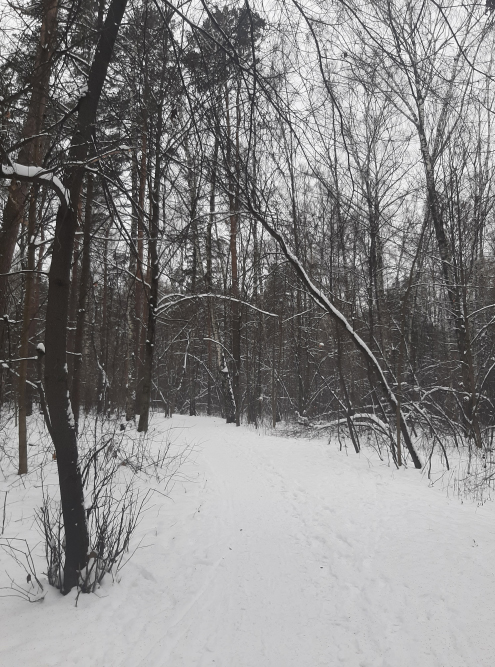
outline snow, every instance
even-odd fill
[[[67,410],[66,408],[68,421],[70,426],[75,429],[75,420],[71,405],[70,394],[68,390],[67,391]],[[64,366],[64,371],[67,375],[68,372],[68,368],[66,363]]]
[[[140,546],[122,571],[120,584],[106,580],[96,595],[81,595],[75,607],[75,593],[64,597],[50,588],[43,602],[31,605],[15,597],[0,600],[0,664],[8,666],[161,667],[464,667],[492,667],[495,647],[494,507],[449,498],[444,490],[431,486],[418,470],[386,467],[371,451],[348,455],[334,442],[277,437],[246,427],[237,428],[217,418],[175,416],[171,419],[154,417],[155,434],[173,434],[175,448],[194,445],[194,451],[168,495],[154,494],[130,549]],[[19,483],[15,473],[0,483],[0,502],[8,490],[6,532],[39,543],[33,523],[33,510],[39,500],[39,488]],[[0,575],[15,570],[0,550]],[[160,485],[142,479],[141,483],[160,490]],[[42,555],[41,543],[34,552]]]
[[[45,354],[45,347],[43,343],[39,343],[36,348],[41,354]]]

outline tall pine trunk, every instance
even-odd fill
[[[239,286],[237,248],[237,240],[239,220],[239,187],[240,165],[239,144],[240,122],[240,85],[238,85],[236,97],[236,118],[234,148],[235,152],[233,157],[232,152],[231,124],[228,92],[226,91],[227,152],[229,176],[230,241],[231,273],[231,294],[233,298],[231,302],[231,331],[232,339],[233,377],[232,386],[235,405],[235,422],[238,427],[241,419],[240,381],[241,359],[241,311],[239,301]]]
[[[143,111],[141,135],[141,156],[139,170],[139,186],[137,232],[137,270],[136,274],[137,280],[135,287],[135,333],[134,346],[135,382],[134,393],[136,400],[134,411],[140,414],[141,408],[143,365],[142,352],[144,313],[146,273],[144,263],[144,212],[146,188],[148,155],[147,140],[147,117]]]
[[[36,138],[25,143],[19,150],[17,162],[24,165],[40,165],[42,158],[42,152],[43,138],[38,136],[41,131],[46,105],[49,81],[52,68],[52,60],[56,42],[58,11],[58,0],[43,0],[43,15],[32,80],[32,91],[26,120],[21,133],[21,139]],[[17,181],[13,179],[9,187],[7,202],[4,209],[0,231],[0,317],[6,306],[6,288],[8,279],[6,275],[10,270],[26,199],[29,189],[29,183]]]
[[[158,116],[156,136],[154,180],[153,186],[151,219],[149,231],[148,242],[150,266],[149,277],[150,286],[149,297],[147,304],[147,320],[146,339],[144,349],[144,361],[143,365],[141,397],[139,408],[138,432],[144,432],[148,431],[151,396],[153,363],[157,316],[159,273],[158,244],[160,201],[161,155],[161,144],[163,121],[163,111],[161,102],[158,109]]]

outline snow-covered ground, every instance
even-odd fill
[[[155,493],[132,542],[141,546],[121,572],[120,584],[107,580],[97,594],[80,596],[76,608],[74,593],[64,597],[50,588],[43,602],[31,604],[14,597],[0,599],[0,666],[5,667],[30,666],[141,667],[492,667],[495,663],[495,509],[490,502],[482,506],[448,498],[444,490],[429,487],[427,479],[414,469],[394,471],[371,454],[347,455],[336,444],[263,435],[247,427],[235,428],[219,419],[175,417],[171,420],[154,418],[159,431],[173,427],[175,448],[186,442],[195,449],[166,496]],[[28,537],[33,545],[40,541],[32,516],[41,490],[20,485],[12,476],[0,482],[0,492],[9,489],[5,535]],[[12,563],[0,551],[0,573],[16,574]],[[148,480],[141,483],[160,490],[160,484]],[[41,543],[34,551],[42,556]]]

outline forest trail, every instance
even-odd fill
[[[428,487],[427,480],[414,470],[393,471],[374,456],[340,453],[336,444],[263,435],[250,428],[225,425],[221,419],[176,417],[158,422],[161,428],[173,426],[177,441],[194,444],[194,453],[182,471],[189,479],[176,482],[170,500],[156,494],[139,529],[143,544],[123,571],[120,585],[103,584],[100,598],[81,595],[77,609],[71,596],[61,599],[53,590],[41,605],[28,605],[18,600],[0,602],[0,621],[8,631],[0,640],[0,664],[4,667],[70,665],[109,667],[446,667],[492,667],[495,653],[495,516],[492,504],[481,507],[446,497],[445,491]],[[15,616],[3,616],[8,603]],[[75,647],[74,632],[81,636]]]

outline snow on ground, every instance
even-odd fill
[[[181,469],[187,480],[177,478],[169,498],[155,494],[133,541],[142,545],[122,571],[120,583],[105,582],[97,595],[81,595],[76,609],[74,594],[64,597],[51,588],[43,603],[29,604],[17,598],[0,599],[0,666],[5,667],[93,667],[458,667],[490,667],[495,664],[495,529],[493,504],[479,506],[446,497],[445,491],[429,487],[426,478],[414,470],[392,470],[370,454],[347,455],[334,444],[264,435],[247,427],[236,428],[216,418],[174,416],[172,420],[154,418],[163,432],[172,426],[177,447],[182,441],[195,446],[195,453]],[[21,506],[22,485],[10,495],[7,532],[37,539],[32,507]],[[0,572],[14,570],[0,552]],[[11,488],[12,478],[0,483],[0,491]],[[26,490],[27,497],[35,503],[34,491]]]

